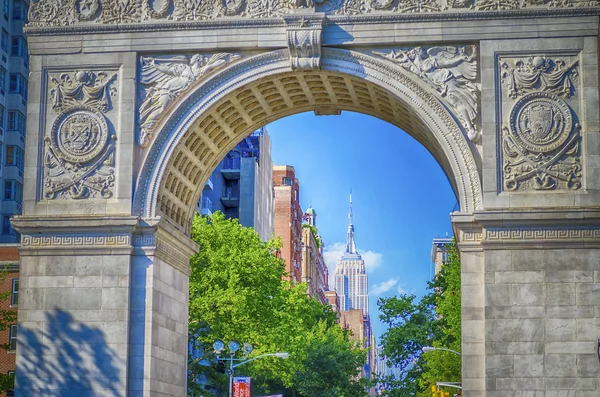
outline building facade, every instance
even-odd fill
[[[302,270],[301,266],[302,260],[302,210],[300,204],[300,194],[299,183],[295,175],[294,166],[284,165],[282,166],[273,166],[274,203],[275,223],[275,235],[281,238],[282,242],[282,246],[280,252],[280,257],[285,261],[286,267],[286,271],[293,282],[298,283],[302,282]]]
[[[314,297],[323,303],[327,303],[326,291],[328,290],[328,270],[323,257],[323,241],[317,230],[316,221],[317,213],[311,206],[304,215],[305,222],[302,229],[302,282],[307,283],[307,293],[312,297]]]
[[[25,120],[28,90],[29,60],[27,41],[22,28],[27,22],[27,17],[29,2],[21,0],[3,0],[3,18],[0,18],[1,33],[0,42],[0,176],[3,189],[3,196],[1,208],[2,220],[2,226],[0,236],[0,243],[16,243],[19,239],[19,235],[11,228],[10,219],[14,214],[21,214],[21,208],[23,192],[24,155],[25,145]]]
[[[431,260],[434,266],[434,274],[437,275],[440,271],[443,265],[448,259],[448,245],[451,244],[453,239],[447,237],[445,238],[434,238],[432,242]]]
[[[197,211],[203,215],[209,215],[216,211],[221,211],[229,218],[238,218],[241,225],[254,228],[263,241],[270,239],[274,231],[273,193],[271,147],[270,139],[267,130],[263,127],[244,139],[232,150],[226,156],[218,165],[205,185],[202,196],[197,205]]]

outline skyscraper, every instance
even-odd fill
[[[344,311],[352,309],[361,309],[366,317],[367,316],[369,303],[368,298],[368,279],[366,273],[364,261],[356,249],[353,220],[352,197],[350,193],[350,205],[347,235],[346,248],[344,253],[337,263],[335,275],[335,288],[339,296],[340,304],[340,310]]]

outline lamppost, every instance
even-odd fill
[[[446,351],[454,353],[460,356],[461,356],[461,353],[450,349],[444,348],[434,347],[428,346],[426,346],[422,348],[422,351],[426,353],[427,352],[438,350]]]
[[[438,350],[451,352],[460,356],[462,356],[462,354],[461,353],[450,349],[438,347],[437,347],[426,346],[421,349],[425,353]],[[443,387],[448,387],[455,388],[461,390],[462,390],[462,386],[461,382],[437,382],[435,387],[434,385],[433,388],[442,386]]]
[[[237,341],[233,340],[228,343],[229,353],[230,358],[221,358],[220,355],[225,349],[225,345],[222,340],[218,339],[213,344],[214,353],[216,354],[217,361],[229,361],[229,367],[226,372],[229,376],[229,391],[228,396],[232,397],[233,377],[235,368],[260,358],[271,356],[284,359],[288,359],[289,355],[287,352],[269,353],[264,354],[248,359],[247,358],[249,354],[253,351],[253,346],[249,343],[244,343],[242,347]],[[236,352],[240,350],[240,346],[243,352],[243,358],[240,359],[235,357]]]

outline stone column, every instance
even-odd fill
[[[598,373],[600,364],[597,353],[597,342],[600,335],[600,313],[597,306],[600,301],[600,211],[567,209],[569,210],[523,210],[478,212],[472,216],[454,215],[453,220],[459,237],[462,263],[463,329],[463,384],[466,396],[500,397],[529,395],[593,397],[599,395]]]
[[[18,346],[16,392],[22,396],[142,396],[155,395],[184,396],[187,362],[187,314],[189,258],[197,248],[191,241],[168,226],[153,222],[146,223],[132,217],[38,217],[34,219],[19,217],[12,222],[22,234]]]

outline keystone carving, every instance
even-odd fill
[[[500,78],[505,92],[502,107],[508,109],[508,122],[502,128],[502,171],[504,188],[508,191],[578,189],[582,186],[582,168],[580,156],[581,128],[578,122],[576,111],[572,106],[578,106],[577,101],[570,100],[575,94],[578,62],[576,58],[569,60],[558,58],[553,59],[545,56],[532,56],[522,59],[500,60],[499,65],[501,72]]]
[[[109,75],[104,72],[93,73],[90,71],[77,71],[71,74],[65,72],[58,77],[51,77],[50,81],[50,95],[53,103],[52,107],[55,112],[59,113],[73,106],[80,105],[86,105],[105,112],[111,109],[111,104],[110,97],[116,94],[116,90],[111,83],[116,79],[116,74]]]
[[[479,89],[476,82],[477,77],[476,46],[439,46],[427,48],[419,47],[408,49],[393,50],[384,52],[373,51],[374,54],[389,60],[416,75],[435,89],[444,102],[451,106],[455,114],[465,129],[470,140],[477,143],[480,138],[480,132],[477,127]]]
[[[180,21],[212,20],[223,18],[258,18],[279,17],[294,13],[299,10],[312,11],[342,15],[352,15],[376,13],[399,14],[420,14],[429,13],[460,12],[466,15],[481,12],[497,11],[502,12],[524,9],[532,11],[538,10],[545,13],[549,10],[567,8],[587,8],[600,6],[600,0],[208,0],[36,0],[31,0],[29,16],[30,26],[39,27],[94,23],[114,24],[121,23],[137,23],[160,19],[169,19]]]
[[[227,53],[218,53],[209,55],[195,54],[190,59],[186,56],[148,57],[141,57],[141,66],[142,103],[139,111],[140,131],[139,143],[141,147],[146,147],[152,138],[156,126],[164,112],[172,102],[204,76],[228,63],[240,58],[240,55]]]
[[[322,25],[322,19],[313,21],[303,17],[299,19],[294,19],[284,18],[288,26],[287,31],[287,37],[288,47],[290,54],[290,65],[293,70],[308,70],[319,69],[321,64]]]

